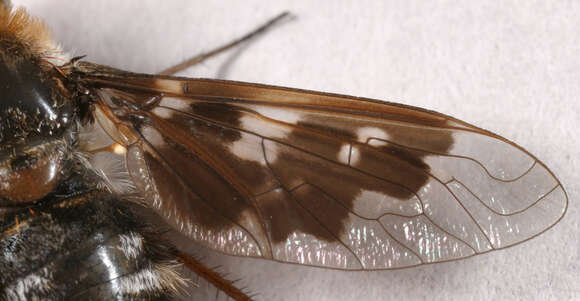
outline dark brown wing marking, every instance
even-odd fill
[[[86,84],[97,89],[100,100],[96,117],[111,136],[128,147],[128,167],[139,190],[157,211],[174,227],[201,243],[228,254],[261,257],[279,261],[344,269],[388,269],[463,258],[520,243],[549,229],[563,216],[567,207],[567,197],[560,183],[544,165],[529,153],[503,138],[442,114],[406,106],[344,96],[234,82],[158,77],[132,74],[83,63],[80,67]]]

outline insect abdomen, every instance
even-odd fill
[[[52,200],[46,201],[46,205],[7,214],[1,223],[0,252],[0,300],[47,300],[60,299],[97,300],[151,300],[164,299],[169,296],[181,280],[174,270],[175,266],[168,256],[170,249],[160,242],[151,243],[152,237],[135,220],[129,209],[122,205],[107,192],[93,191],[56,201]]]

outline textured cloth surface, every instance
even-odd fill
[[[66,49],[77,55],[86,55],[88,60],[134,71],[154,73],[201,51],[206,51],[245,33],[284,10],[290,11],[297,17],[239,50],[232,51],[182,74],[187,76],[214,77],[295,87],[383,99],[427,108],[451,115],[497,133],[521,145],[546,163],[562,181],[570,199],[567,216],[551,230],[539,237],[516,247],[460,261],[403,270],[364,273],[334,271],[222,256],[206,250],[199,250],[211,265],[217,265],[233,279],[242,278],[239,284],[258,294],[257,300],[577,300],[580,296],[580,236],[578,199],[580,191],[579,155],[580,151],[580,1],[474,1],[460,5],[453,1],[340,1],[278,1],[272,4],[257,0],[235,1],[117,1],[13,0],[46,20]],[[206,294],[207,287],[203,285],[194,292],[194,296]],[[225,296],[219,295],[217,300],[226,300]],[[215,290],[208,298],[215,299]]]

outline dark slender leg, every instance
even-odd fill
[[[172,75],[178,72],[195,65],[205,60],[222,52],[232,48],[253,38],[264,32],[269,29],[277,23],[291,15],[287,12],[284,12],[279,15],[273,18],[264,24],[240,38],[233,41],[229,43],[206,53],[202,53],[187,60],[181,63],[171,67],[159,72],[160,75]]]
[[[239,289],[233,285],[232,281],[227,280],[217,273],[211,269],[207,267],[197,260],[191,256],[184,253],[179,252],[175,255],[177,255],[179,261],[189,269],[210,283],[217,288],[216,294],[221,291],[234,300],[239,301],[251,301],[252,299]]]

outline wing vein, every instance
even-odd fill
[[[404,244],[399,241],[393,236],[391,234],[382,224],[379,220],[380,219],[372,219],[363,217],[357,214],[345,206],[344,205],[343,203],[339,201],[333,196],[320,187],[311,183],[306,183],[306,185],[308,185],[318,190],[327,197],[332,200],[340,206],[342,207],[352,214],[364,220],[377,222],[390,238],[412,253],[423,263],[423,261],[420,256],[411,249],[405,244]]]
[[[459,180],[455,179],[450,182],[456,182],[463,187],[474,197],[486,208],[490,211],[497,215],[502,216],[510,217],[524,212],[533,207],[559,187],[562,185],[559,183],[552,188],[547,192],[543,194],[536,200],[524,208],[513,212],[507,213],[501,213],[492,208],[488,205],[477,195],[466,185]]]
[[[261,135],[257,133],[233,126],[217,121],[197,115],[187,113],[177,110],[171,108],[165,107],[178,113],[186,115],[197,120],[204,121],[226,129],[235,130],[283,145],[312,156],[330,163],[352,169],[360,173],[374,178],[400,187],[401,188],[418,197],[418,195],[412,190],[402,184],[386,179],[364,171],[355,167],[334,161],[312,152],[283,141],[283,140],[276,139]],[[300,127],[294,125],[294,128],[321,134],[317,131],[314,131]],[[374,151],[378,151],[374,148],[362,143],[356,143],[364,147],[368,147]],[[270,119],[256,113],[259,117],[270,121]],[[343,141],[342,139],[338,139],[332,135],[327,137]],[[271,121],[281,123],[288,125],[286,123],[274,120]]]
[[[229,184],[248,201],[249,201],[260,217],[260,225],[265,233],[268,229],[264,223],[265,220],[261,214],[261,211],[259,210],[255,199],[244,184],[235,181],[236,178],[228,165],[217,159],[212,159],[212,154],[199,144],[195,142],[195,139],[188,139],[176,136],[172,136],[172,140],[176,143],[189,146],[189,149],[196,152],[195,155],[199,157],[210,169],[214,170],[216,174]],[[160,126],[160,119],[155,117],[152,113],[148,112],[146,114],[155,125],[157,129],[161,130]],[[174,141],[179,138],[183,141]],[[170,125],[165,125],[166,127],[170,127]],[[269,251],[270,255],[272,255],[270,249]],[[161,124],[163,124],[162,120]]]
[[[394,145],[398,147],[404,148],[409,150],[438,155],[438,156],[456,158],[469,160],[475,163],[481,167],[486,173],[489,177],[497,181],[508,183],[510,182],[514,182],[525,176],[527,174],[533,169],[537,162],[535,159],[531,166],[520,175],[512,179],[501,179],[492,175],[486,167],[479,161],[469,157],[460,155],[455,155],[447,154],[439,152],[425,150],[420,148],[416,148],[403,145],[393,142],[387,139],[383,139],[371,137],[367,139],[366,144],[367,144],[372,140],[380,141]]]
[[[147,144],[149,148],[153,151],[158,158],[162,160],[163,165],[165,165],[168,170],[176,176],[176,178],[181,184],[184,187],[192,194],[199,198],[205,205],[216,213],[216,215],[220,216],[230,222],[234,225],[238,227],[248,235],[254,242],[258,246],[260,246],[259,242],[252,233],[240,224],[236,222],[230,218],[220,213],[216,208],[212,206],[210,202],[197,193],[188,185],[183,180],[183,176],[178,173],[171,165],[167,160],[143,135],[137,128],[134,128],[136,132],[140,135],[142,139],[141,141]]]
[[[404,185],[364,171],[355,167],[333,161],[310,151],[300,148],[286,142],[268,137],[236,127],[211,119],[197,115],[184,112],[167,107],[163,107],[198,120],[205,121],[226,129],[231,129],[239,131],[262,138],[264,140],[268,140],[297,150],[333,164],[348,167],[360,173],[391,184],[401,187],[417,197],[421,202],[423,207],[424,205],[418,194]],[[432,174],[424,170],[418,169],[421,172],[432,178],[441,184],[463,209],[489,242],[491,245],[491,240],[486,236],[484,231],[475,220],[473,216],[463,205],[452,191],[445,185],[443,181]],[[289,125],[288,123],[283,122],[266,117],[253,111],[243,110],[251,114],[255,114],[257,117],[271,122]],[[337,139],[336,137],[298,126],[293,126],[293,128],[316,133],[331,138]],[[374,151],[378,151],[375,148],[363,143],[354,142],[359,145],[370,149]],[[436,224],[432,219],[425,215],[426,217],[431,223]],[[448,234],[454,237],[450,232],[444,231]],[[224,108],[228,110],[232,109]]]
[[[280,186],[289,196],[293,200],[297,206],[299,206],[311,217],[312,217],[315,222],[332,236],[336,239],[336,241],[343,245],[345,249],[349,251],[357,261],[362,269],[366,268],[365,267],[362,262],[360,258],[343,242],[343,240],[335,235],[313,214],[298,201],[296,199],[292,193],[286,188],[277,174],[272,168],[268,159],[266,155],[265,146],[263,139],[262,138],[261,144],[264,157],[266,164],[268,168],[272,173],[272,174]],[[302,184],[298,186],[303,186],[306,184]]]

